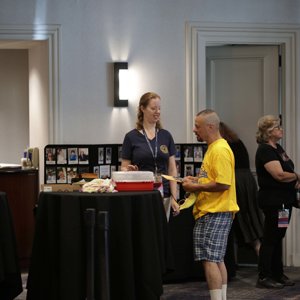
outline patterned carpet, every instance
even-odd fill
[[[260,289],[255,287],[257,276],[257,271],[256,267],[240,267],[237,271],[236,277],[231,280],[228,285],[227,298],[229,300],[241,300],[245,299],[258,300],[300,300],[300,268],[292,268],[294,267],[285,268],[286,275],[296,282],[295,286],[285,288],[281,290],[276,290]],[[164,293],[159,300],[192,300],[197,299],[208,300],[210,299],[207,287],[206,282],[202,281],[195,281],[191,282],[185,282],[173,284],[164,284]],[[27,278],[27,273],[22,274],[24,291],[14,300],[26,300],[26,291],[25,287]]]
[[[285,268],[286,275],[297,282],[293,287],[284,287],[284,289],[279,290],[261,289],[255,287],[257,278],[257,267],[239,267],[236,276],[228,283],[227,299],[241,300],[246,299],[256,300],[260,299],[271,300],[300,300],[300,268]],[[210,298],[206,283],[207,282],[201,281],[189,282],[164,285],[164,293],[160,300],[191,300],[196,299],[198,300],[203,299],[209,300]]]

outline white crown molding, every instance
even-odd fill
[[[26,42],[33,41],[48,41],[49,59],[49,131],[49,143],[59,142],[61,139],[60,135],[61,133],[61,123],[59,110],[60,104],[60,62],[61,26],[59,25],[0,25],[0,41],[10,42],[17,41],[24,41],[26,48]]]

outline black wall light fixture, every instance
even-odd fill
[[[126,62],[115,62],[114,65],[114,106],[117,107],[128,107],[128,95],[126,95],[126,91],[128,88],[128,63]]]

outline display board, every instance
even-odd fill
[[[99,178],[110,178],[113,171],[120,171],[122,146],[121,144],[49,144],[44,149],[44,184],[62,184],[71,183],[73,178],[83,173],[96,173]],[[207,143],[186,143],[184,144],[175,144],[176,150],[175,157],[178,175],[182,177],[190,175],[195,177],[199,172],[204,154],[207,148]]]
[[[82,173],[96,173],[101,178],[110,178],[112,172],[117,170],[121,162],[121,145],[115,144],[96,145],[86,144],[49,144],[44,149],[44,184],[62,184],[71,183],[73,178]]]

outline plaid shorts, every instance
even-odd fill
[[[204,261],[219,262],[223,262],[226,250],[228,236],[231,228],[232,222],[232,212],[223,212],[221,213],[209,213],[197,219],[194,228],[193,232],[194,250],[194,259],[197,261],[206,260]]]

